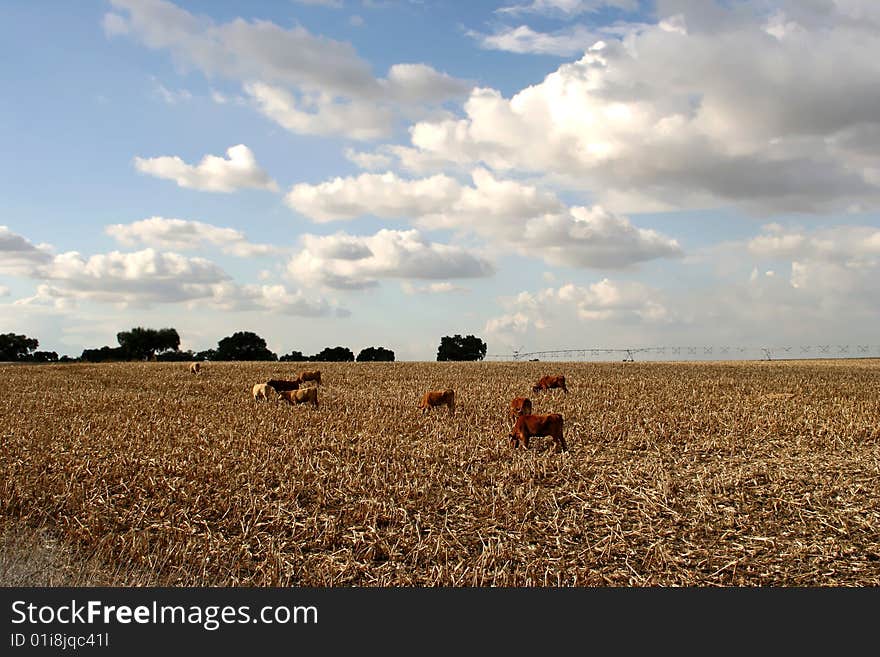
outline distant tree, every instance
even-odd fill
[[[324,348],[321,352],[311,357],[309,360],[313,361],[332,362],[353,362],[355,357],[352,351],[346,347],[337,346],[332,348],[328,347]]]
[[[29,338],[25,335],[20,335],[12,333],[9,333],[0,335],[0,361],[16,361],[27,360],[32,352],[39,346],[39,341],[33,338]]]
[[[31,355],[29,359],[33,362],[43,363],[48,362],[57,362],[59,358],[57,353],[53,351],[36,351]]]
[[[438,348],[437,357],[437,361],[472,361],[483,360],[487,351],[487,344],[482,340],[472,335],[467,335],[465,338],[457,334],[453,337],[447,336],[443,337]]]
[[[187,350],[183,351],[179,350],[173,350],[157,354],[157,360],[161,362],[177,362],[198,360],[195,355],[191,350]]]
[[[219,341],[215,360],[252,361],[277,361],[277,355],[269,350],[264,339],[253,332],[238,332]]]
[[[395,355],[393,351],[382,347],[369,347],[361,350],[356,359],[359,362],[378,362],[380,361],[391,362],[395,360]]]
[[[120,347],[112,348],[114,347],[105,346],[98,349],[85,349],[82,353],[80,360],[87,362],[101,362],[120,361],[128,359],[128,354]]]
[[[193,357],[193,361],[203,361],[218,360],[217,355],[217,349],[208,349],[202,351],[196,352]]]
[[[309,360],[309,358],[299,351],[292,351],[288,354],[284,355],[279,358],[279,361],[294,362],[304,362]]]
[[[75,362],[78,360],[75,358],[73,358],[68,355],[63,355],[59,360],[60,363],[70,363]]]
[[[180,338],[178,332],[173,328],[153,329],[141,327],[136,327],[128,331],[122,331],[117,334],[117,340],[120,346],[129,357],[141,360],[151,359],[151,357],[165,352],[179,350]]]

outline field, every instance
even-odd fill
[[[730,363],[325,363],[318,408],[252,401],[251,385],[272,378],[292,378],[302,367],[286,363],[207,363],[201,376],[190,375],[186,362],[0,367],[0,512],[4,583],[206,586],[880,586],[880,360]],[[534,439],[529,450],[511,450],[505,411],[511,397],[529,395],[537,413],[562,412],[569,452],[556,454],[549,439]],[[424,390],[454,387],[458,406],[452,418],[444,407],[423,415],[415,408]],[[570,392],[531,393],[530,386],[541,374],[565,373]]]

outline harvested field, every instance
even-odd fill
[[[102,571],[113,575],[107,583],[185,586],[880,586],[880,360],[728,363],[373,363],[321,364],[320,407],[252,401],[253,383],[298,375],[297,363],[206,363],[201,375],[191,375],[188,362],[0,367],[0,516],[4,551],[29,542],[19,537],[25,528],[63,543],[67,553],[88,555],[92,584]],[[550,439],[534,438],[530,450],[512,450],[507,442],[509,401],[518,395],[532,398],[535,413],[563,413],[568,453],[553,453]],[[455,416],[442,407],[424,414],[416,408],[425,390],[455,388]],[[542,374],[565,374],[569,391],[530,392]],[[69,581],[42,575],[37,581]]]

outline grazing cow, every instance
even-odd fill
[[[529,398],[521,397],[516,397],[511,401],[509,414],[514,420],[521,415],[530,415],[532,412],[532,404]]]
[[[311,403],[316,407],[318,407],[317,387],[309,387],[307,388],[292,390],[287,390],[279,393],[280,398],[292,405],[307,403]]]
[[[261,401],[259,400],[269,401],[270,397],[274,396],[274,389],[266,383],[261,383],[253,385],[252,393],[254,401]]]
[[[201,370],[201,366],[199,362],[193,362],[190,366],[190,372],[194,374],[199,374]]]
[[[321,373],[319,369],[315,371],[304,371],[300,374],[299,379],[300,383],[304,383],[307,381],[314,381],[317,385],[321,385]]]
[[[532,390],[537,393],[542,390],[546,390],[554,388],[560,388],[567,394],[567,389],[564,375],[557,375],[553,376],[549,375],[547,376],[542,376]]]
[[[300,380],[273,380],[268,380],[267,385],[274,389],[278,394],[284,391],[295,390],[299,389],[300,385]]]
[[[521,445],[528,449],[530,436],[551,436],[554,440],[557,452],[562,452],[568,450],[563,435],[563,415],[556,413],[545,415],[537,415],[529,414],[518,417],[509,436],[512,447],[517,448]]]
[[[430,391],[425,393],[418,407],[423,413],[431,408],[445,404],[448,408],[450,414],[454,414],[455,408],[455,394],[453,389],[447,389],[443,391]]]

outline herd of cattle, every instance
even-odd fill
[[[509,415],[513,422],[509,438],[512,447],[517,448],[521,446],[528,449],[530,437],[552,437],[557,452],[567,451],[567,447],[563,434],[563,416],[557,412],[543,415],[532,413],[532,401],[526,397],[516,397],[510,402]],[[295,380],[271,379],[263,383],[256,383],[251,390],[254,402],[275,400],[283,400],[292,405],[309,403],[318,408],[317,390],[321,382],[321,371],[303,371]],[[423,412],[433,408],[446,405],[451,416],[455,411],[455,393],[453,389],[437,390],[424,393],[418,406]],[[535,393],[557,388],[568,393],[564,375],[541,376],[531,391]],[[196,362],[190,365],[190,373],[200,374],[201,368],[200,363]],[[308,381],[314,382],[315,386],[303,386]]]

